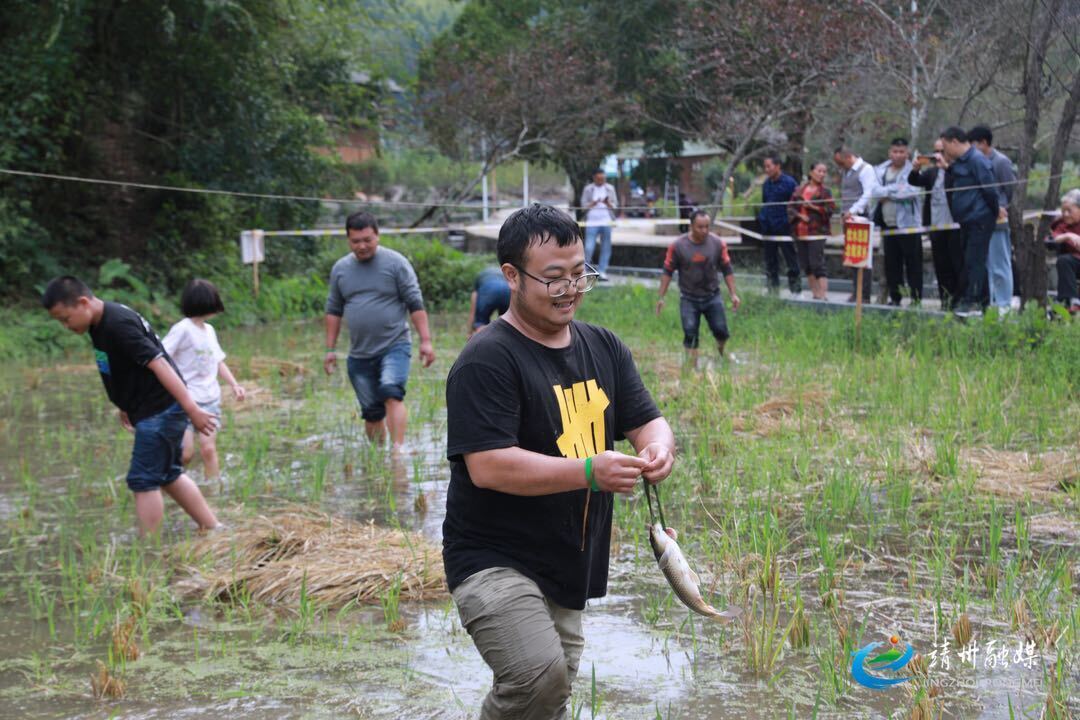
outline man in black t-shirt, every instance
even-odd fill
[[[181,464],[182,442],[189,418],[197,431],[209,436],[215,428],[215,418],[198,407],[189,394],[181,376],[147,321],[133,310],[121,304],[101,301],[81,280],[71,276],[62,276],[50,281],[42,297],[42,303],[52,317],[74,333],[90,333],[98,369],[109,398],[119,410],[120,424],[135,435],[132,457],[127,477],[128,488],[134,493],[137,524],[141,535],[156,532],[163,517],[161,490],[165,490],[204,530],[218,527],[218,521],[196,485],[184,472]]]
[[[484,700],[480,718],[560,718],[569,697],[583,645],[581,614],[587,600],[606,594],[614,492],[631,494],[640,476],[655,484],[670,475],[674,459],[674,436],[642,383],[627,347],[611,331],[572,320],[584,292],[592,288],[597,276],[586,269],[581,230],[572,218],[553,208],[534,204],[511,215],[500,228],[497,256],[511,288],[510,311],[470,340],[450,371],[447,383],[448,456],[451,474],[443,532],[447,580],[465,628],[494,674],[494,686]],[[627,455],[613,450],[616,439],[627,438],[638,455]]]

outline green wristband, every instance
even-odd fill
[[[592,469],[592,457],[585,458],[585,471],[586,479],[589,485],[594,492],[601,492],[601,490],[597,484]]]

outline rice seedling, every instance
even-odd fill
[[[971,642],[972,636],[972,629],[970,619],[966,613],[962,613],[955,622],[952,627],[952,634],[958,648],[962,648],[966,646]]]
[[[120,677],[116,676],[104,662],[98,659],[95,673],[91,674],[90,679],[91,688],[93,695],[96,699],[119,699],[124,697],[126,693],[126,684]]]
[[[400,602],[402,583],[402,577],[399,572],[380,598],[384,620],[388,629],[392,632],[398,633],[405,629],[405,623],[400,614]]]

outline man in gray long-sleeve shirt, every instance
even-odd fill
[[[336,345],[343,316],[350,331],[350,348],[347,364],[348,375],[360,404],[368,438],[382,443],[388,431],[394,450],[403,445],[408,413],[403,402],[411,358],[411,341],[408,323],[410,316],[420,339],[420,358],[426,368],[434,361],[434,352],[422,296],[414,270],[407,259],[396,251],[379,247],[377,220],[369,213],[361,211],[348,216],[346,231],[351,252],[337,261],[331,270],[326,308],[326,350],[324,369],[330,375],[336,368]]]

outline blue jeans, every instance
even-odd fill
[[[725,342],[730,335],[727,326],[722,296],[718,293],[711,297],[703,298],[697,298],[686,296],[680,297],[680,317],[684,333],[684,347],[688,349],[694,349],[698,348],[700,320],[703,314],[717,342]]]
[[[996,225],[990,240],[987,261],[990,303],[998,307],[1009,307],[1013,293],[1013,279],[1011,261],[1011,246],[1009,229],[1007,225]]]
[[[367,422],[379,422],[386,417],[385,399],[404,400],[411,359],[411,343],[405,342],[393,345],[381,355],[370,358],[348,358],[347,365],[348,375],[361,408],[361,417]]]
[[[135,424],[135,437],[129,469],[126,480],[129,489],[136,493],[156,490],[176,480],[183,472],[181,460],[183,436],[188,424],[188,417],[177,402],[159,413],[143,419]]]
[[[612,247],[612,230],[611,225],[605,226],[586,226],[585,231],[585,256],[586,262],[591,264],[597,237],[600,237],[600,253],[597,268],[598,272],[606,274],[611,257]]]
[[[484,283],[477,291],[476,305],[474,323],[474,329],[490,324],[492,314],[496,312],[500,315],[505,314],[509,308],[510,302],[510,288],[503,280],[498,282]]]

